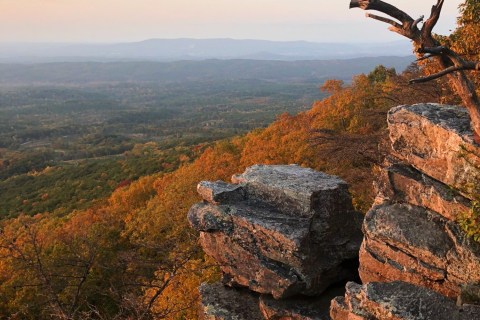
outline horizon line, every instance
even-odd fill
[[[397,43],[408,41],[408,39],[404,39],[384,41],[365,41],[361,42],[357,41],[326,41],[324,42],[320,41],[298,40],[273,40],[265,39],[243,38],[218,37],[208,38],[184,37],[171,38],[165,37],[167,38],[146,38],[142,40],[118,41],[111,42],[107,41],[84,42],[80,41],[27,41],[0,41],[0,45],[47,45],[105,45],[126,44],[139,43],[151,41],[173,41],[177,40],[206,41],[216,40],[217,41],[225,40],[240,41],[256,41],[261,42],[284,43],[300,43],[323,44],[374,44]]]

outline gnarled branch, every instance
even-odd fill
[[[428,76],[410,80],[409,83],[412,84],[418,83],[422,83],[437,79],[446,75],[457,71],[468,70],[480,70],[480,63],[479,63],[468,62],[463,65],[459,66],[454,66],[444,69],[441,71],[437,73]]]
[[[431,34],[440,17],[441,11],[443,7],[444,1],[445,0],[438,0],[436,5],[432,6],[431,14],[429,18],[424,24],[422,30],[422,34],[424,34],[424,36],[431,36]]]
[[[366,17],[370,18],[383,22],[390,24],[394,27],[397,28],[401,29],[402,27],[402,25],[395,21],[391,19],[368,13],[367,12]]]
[[[432,32],[440,17],[442,9],[444,4],[444,0],[437,0],[436,6],[433,4],[430,16],[424,23],[420,31],[418,24],[423,21],[423,16],[415,20],[408,14],[392,5],[380,0],[351,0],[350,4],[350,8],[359,8],[365,10],[373,10],[381,12],[392,18],[378,16],[373,14],[367,14],[367,17],[387,23],[391,25],[389,29],[406,37],[413,41],[417,50],[418,59],[421,60],[432,58],[436,58],[442,70],[437,73],[423,78],[414,79],[409,83],[418,83],[425,82],[439,78],[446,75],[449,77],[452,88],[461,98],[470,115],[475,139],[480,144],[480,101],[472,82],[463,71],[466,70],[480,70],[480,62],[466,61],[455,52],[448,48],[443,46],[433,37]]]

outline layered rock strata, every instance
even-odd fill
[[[401,280],[430,288],[453,299],[458,296],[462,284],[470,282],[480,282],[480,244],[468,239],[456,223],[448,220],[434,212],[421,207],[404,204],[375,206],[365,217],[364,228],[365,238],[360,251],[360,275],[363,283],[378,281],[386,282],[397,280]]]
[[[430,177],[441,182],[447,186],[456,189],[472,199],[480,194],[480,146],[474,142],[467,109],[461,107],[435,104],[419,104],[410,106],[400,106],[392,109],[388,115],[388,123],[392,145],[392,154],[399,159],[411,165]]]
[[[470,200],[476,197],[480,179],[480,147],[473,142],[468,115],[464,109],[452,106],[442,106],[435,104],[422,104],[410,106],[400,106],[389,111],[388,122],[392,147],[392,154],[377,182],[378,194],[376,205],[366,215],[363,227],[365,237],[360,252],[360,276],[363,283],[378,281],[383,282],[400,280],[426,287],[452,298],[458,296],[462,284],[470,282],[480,282],[480,245],[468,238],[455,222],[459,215],[469,210]]]
[[[335,320],[453,320],[467,320],[480,319],[480,308],[474,306],[466,305],[459,307],[452,300],[445,297],[428,289],[403,282],[398,281],[387,283],[369,283],[363,286],[352,282],[347,284],[345,297],[337,297],[332,301],[331,310],[331,317]]]
[[[386,202],[395,203],[408,203],[417,206],[424,207],[435,212],[450,220],[456,220],[459,215],[470,210],[470,200],[464,197],[457,191],[440,182],[437,181],[411,166],[400,162],[393,158],[386,160],[382,171],[375,182],[377,190],[377,196],[376,203],[381,204]]]
[[[288,166],[263,166],[257,165],[247,169],[245,173],[233,178],[235,186],[221,182],[201,182],[197,188],[205,201],[194,205],[190,210],[188,216],[191,225],[200,232],[200,242],[205,252],[214,258],[219,263],[224,274],[225,283],[234,286],[242,286],[259,293],[272,295],[277,299],[301,294],[306,295],[316,295],[322,292],[331,284],[352,277],[362,236],[360,230],[361,216],[353,210],[346,183],[339,178],[294,165]]]
[[[191,207],[188,216],[191,226],[200,232],[200,242],[205,252],[217,261],[223,273],[223,283],[229,287],[242,289],[224,288],[220,285],[202,285],[200,291],[202,298],[200,315],[205,319],[246,319],[245,312],[229,305],[242,303],[243,299],[248,302],[249,319],[329,320],[329,301],[345,289],[336,287],[328,288],[333,284],[357,277],[358,253],[362,239],[361,224],[363,217],[354,211],[347,184],[339,178],[294,165],[284,166],[269,166],[257,165],[249,168],[242,174],[232,177],[233,184],[222,182],[201,182],[197,188],[204,201]]]

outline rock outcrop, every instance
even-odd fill
[[[332,301],[331,312],[332,319],[337,320],[467,320],[480,319],[480,308],[466,305],[459,307],[452,300],[445,297],[428,289],[403,282],[397,281],[388,283],[369,283],[363,286],[352,282],[347,284],[345,297],[337,297]]]
[[[462,284],[469,282],[480,282],[480,244],[468,239],[457,224],[444,218],[436,213],[423,208],[406,204],[376,205],[365,217],[364,228],[365,238],[360,253],[360,275],[363,282],[401,280],[415,284],[428,287],[449,297],[454,298],[458,296]]]
[[[205,202],[194,205],[189,212],[189,223],[200,232],[200,241],[205,252],[219,261],[227,288],[222,285],[203,285],[200,290],[202,297],[201,316],[206,319],[328,320],[422,320],[455,320],[480,319],[480,270],[480,244],[469,238],[457,223],[458,216],[471,209],[471,201],[480,196],[480,146],[473,141],[468,113],[459,107],[421,104],[393,108],[388,117],[392,150],[376,183],[377,197],[374,205],[363,220],[363,242],[359,226],[362,219],[353,209],[346,184],[338,178],[296,166],[252,166],[244,174],[232,177],[233,184],[222,182],[201,182],[197,189]],[[327,313],[328,301],[335,295],[344,294],[331,284],[354,278],[356,266],[364,286],[349,281],[344,295],[332,299]],[[359,266],[356,257],[359,252]]]
[[[188,217],[192,226],[200,232],[200,242],[205,252],[214,258],[219,263],[224,274],[225,283],[234,286],[242,286],[259,293],[272,295],[277,299],[301,294],[306,295],[317,295],[325,290],[329,285],[352,277],[355,272],[355,265],[362,236],[360,230],[361,216],[353,210],[346,183],[339,178],[294,165],[288,166],[258,166],[249,167],[243,175],[234,176],[233,180],[236,184],[232,185],[221,182],[203,182],[197,187],[205,202],[194,205],[190,210]]]
[[[471,199],[480,193],[480,147],[473,140],[473,135],[467,110],[461,107],[435,104],[419,104],[410,106],[400,106],[392,109],[388,115],[388,123],[392,145],[393,155],[416,168],[432,178],[441,182],[448,186],[456,189]]]
[[[457,191],[435,180],[411,166],[391,159],[385,162],[384,168],[375,182],[377,190],[377,196],[376,203],[381,204],[386,202],[395,203],[408,203],[416,206],[420,206],[436,212],[441,215],[450,220],[456,220],[459,215],[469,210],[470,206],[470,200],[464,197]]]
[[[480,283],[480,244],[467,237],[456,222],[459,216],[470,209],[470,200],[478,197],[480,189],[480,147],[473,142],[468,115],[463,108],[433,104],[394,107],[389,113],[388,120],[392,150],[376,184],[378,194],[373,208],[367,213],[363,224],[364,240],[361,247],[359,273],[364,286],[353,283],[347,285],[345,297],[338,297],[332,301],[331,316],[333,320],[372,319],[392,320],[427,319],[480,319],[480,307],[461,304],[467,301],[475,301],[475,285],[464,285]],[[457,297],[460,306],[454,304]]]
[[[358,253],[362,239],[361,224],[363,217],[353,209],[347,184],[339,178],[294,165],[284,166],[271,166],[257,165],[249,168],[243,174],[232,177],[233,184],[222,182],[201,182],[197,189],[204,201],[191,207],[188,216],[191,226],[200,232],[200,242],[205,252],[218,262],[223,273],[223,284],[231,288],[220,285],[202,285],[200,292],[202,298],[200,316],[205,319],[259,319],[328,320],[330,300],[335,296],[344,292],[343,286],[331,286],[339,282],[358,277]],[[244,304],[245,299],[245,310],[237,307]]]
[[[392,154],[377,183],[378,193],[376,204],[365,217],[363,229],[365,235],[360,254],[360,276],[363,283],[378,281],[380,282],[400,280],[429,288],[454,299],[459,294],[461,285],[468,282],[480,282],[480,245],[466,237],[455,221],[461,213],[470,210],[470,201],[479,186],[480,172],[480,147],[473,142],[467,111],[459,107],[422,104],[394,108],[389,113],[388,121],[392,146]]]

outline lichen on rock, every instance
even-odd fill
[[[247,169],[244,174],[235,176],[233,185],[222,182],[201,182],[198,188],[205,202],[194,205],[188,215],[191,226],[200,232],[200,242],[206,253],[210,255],[219,263],[224,274],[224,282],[232,286],[242,286],[259,293],[272,295],[276,298],[283,298],[300,294],[309,295],[316,295],[322,292],[331,284],[353,277],[356,272],[355,263],[362,237],[360,228],[362,216],[354,211],[346,182],[336,177],[294,165],[280,166],[270,166],[256,165]]]

